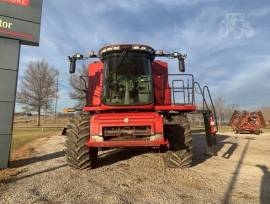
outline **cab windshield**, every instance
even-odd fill
[[[142,53],[137,53],[125,51],[121,53],[114,53],[105,57],[104,64],[104,74],[103,97],[102,99],[104,104],[109,105],[142,105],[151,104],[153,101],[152,89],[151,66],[151,62],[149,58],[146,54]]]

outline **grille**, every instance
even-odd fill
[[[150,139],[151,131],[151,127],[149,126],[119,126],[117,127],[104,127],[103,130],[103,134],[104,140],[112,140],[116,141],[125,140],[148,140]]]

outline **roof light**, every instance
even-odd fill
[[[137,50],[141,48],[138,46],[133,46],[132,49],[133,49]]]
[[[120,50],[120,46],[116,46],[112,48],[114,49],[112,50]]]
[[[111,52],[115,51],[128,49],[137,50],[145,51],[151,54],[153,54],[155,52],[153,48],[150,47],[145,45],[135,44],[134,45],[130,44],[124,44],[120,45],[115,45],[107,46],[103,48],[99,51],[99,55],[103,55],[107,52]]]

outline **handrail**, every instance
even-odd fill
[[[204,86],[203,89],[203,96],[205,99],[205,90],[206,90],[211,103],[212,108],[214,115],[214,117],[217,129],[218,131],[218,126],[216,112],[214,104],[211,96],[210,91],[208,86]]]
[[[173,92],[173,103],[175,104],[175,95],[174,93],[177,92],[182,92],[183,94],[184,103],[186,103],[185,90],[184,80],[172,80],[172,83],[171,88]],[[180,82],[182,83],[182,87],[175,87],[175,82]],[[174,90],[178,90],[178,91],[176,91]],[[183,90],[181,91],[179,91],[179,90]],[[189,88],[188,86],[187,88]]]
[[[209,107],[205,99],[203,91],[199,83],[197,82],[195,82],[194,85],[196,93],[201,95],[203,100],[203,109],[205,109],[205,106],[208,111],[209,109]],[[196,84],[199,89],[199,94],[198,91],[196,88]]]
[[[210,91],[208,86],[204,86],[203,89],[201,87],[199,83],[198,82],[194,82],[194,87],[196,94],[198,94],[202,96],[203,102],[203,109],[204,111],[206,107],[207,110],[211,110],[210,109],[205,97],[206,93],[207,93],[210,100],[211,106],[214,116],[215,121],[215,125],[216,125],[218,131],[218,126],[216,112],[214,104],[211,96]]]

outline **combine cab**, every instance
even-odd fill
[[[207,86],[202,89],[191,74],[168,74],[168,65],[165,61],[155,60],[156,57],[165,57],[179,60],[179,72],[185,72],[185,61],[186,56],[178,52],[168,53],[161,51],[157,51],[147,45],[131,44],[126,45],[114,45],[103,47],[97,54],[93,52],[86,56],[79,54],[69,57],[70,63],[70,73],[74,73],[76,68],[76,61],[92,58],[99,58],[99,60],[89,64],[89,74],[87,77],[88,85],[85,89],[87,103],[80,114],[76,115],[71,121],[67,129],[66,154],[67,161],[70,166],[81,169],[88,168],[94,168],[98,160],[98,152],[100,148],[108,148],[149,147],[160,148],[167,151],[164,161],[170,167],[189,167],[192,163],[192,140],[190,126],[187,116],[188,113],[198,113],[203,114],[205,121],[205,126],[208,150],[213,150],[214,141],[217,129],[215,121],[215,115],[209,108],[206,102],[204,95],[208,93],[211,99]],[[197,110],[195,104],[195,86],[203,97],[205,110]]]
[[[265,128],[266,126],[266,124],[263,116],[261,111],[255,112],[251,112],[243,111],[243,112],[235,110],[233,114],[229,124],[233,129],[236,132],[234,133],[249,134],[258,134],[262,133],[262,132],[261,128]]]

